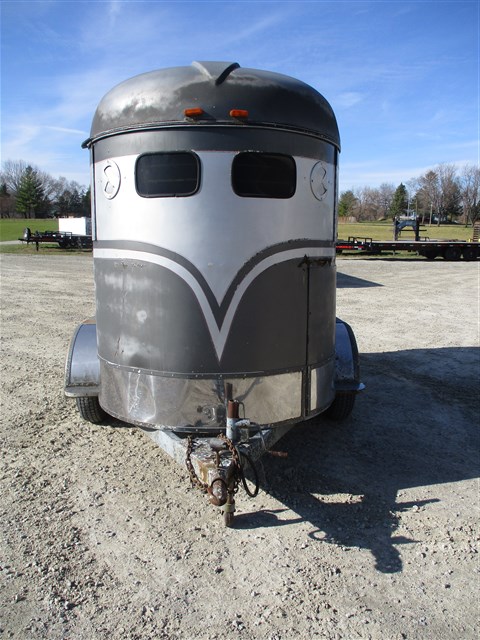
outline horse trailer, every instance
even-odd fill
[[[74,333],[67,358],[65,394],[75,398],[82,417],[97,424],[109,416],[142,428],[175,459],[187,461],[192,481],[209,494],[212,502],[222,507],[227,525],[233,520],[234,495],[247,467],[294,425],[323,413],[336,420],[349,416],[360,388],[357,346],[350,326],[336,318],[336,252],[339,133],[334,112],[324,97],[306,83],[281,74],[245,68],[231,62],[194,62],[191,66],[168,68],[142,74],[117,85],[102,98],[94,115],[90,136],[83,146],[90,150],[92,182],[92,229],[96,316],[82,323]]]

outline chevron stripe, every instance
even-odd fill
[[[332,243],[322,242],[293,241],[269,248],[249,261],[240,269],[230,285],[223,299],[217,300],[208,283],[197,267],[178,254],[148,244],[121,242],[97,243],[94,249],[94,259],[111,260],[130,260],[147,262],[168,269],[179,277],[189,286],[196,298],[202,311],[216,351],[217,357],[220,361],[235,315],[241,300],[250,285],[259,275],[272,266],[291,260],[302,260],[305,256],[321,259],[334,258],[335,252]],[[129,244],[134,245],[127,249]]]

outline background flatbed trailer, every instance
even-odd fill
[[[374,255],[378,255],[384,252],[414,252],[428,259],[434,259],[439,256],[446,260],[453,261],[462,259],[467,261],[476,260],[480,254],[480,245],[478,241],[436,240],[404,241],[400,240],[392,241],[376,241],[370,238],[350,237],[346,240],[337,240],[336,247],[336,253],[351,252]]]
[[[69,216],[64,218],[58,218],[58,230],[54,231],[49,230],[45,231],[37,231],[32,232],[30,228],[25,228],[23,237],[18,240],[28,243],[35,243],[38,251],[39,243],[57,243],[62,249],[91,249],[93,245],[91,227],[91,219],[87,217],[75,218]]]
[[[36,244],[38,251],[38,245],[41,243],[49,243],[47,244],[57,243],[60,247],[65,249],[82,248],[86,248],[91,249],[93,245],[91,236],[76,234],[70,232],[50,231],[44,231],[42,232],[36,231],[32,234],[29,229],[26,229],[22,238],[18,239],[28,244]]]

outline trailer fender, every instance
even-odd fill
[[[337,318],[336,323],[335,354],[335,369],[334,388],[337,393],[348,392],[358,392],[366,388],[360,381],[359,355],[356,340],[352,329],[347,323]]]
[[[65,385],[64,392],[67,397],[81,397],[98,396],[99,392],[100,378],[100,369],[98,357],[97,347],[96,324],[94,318],[83,322],[76,328],[71,341],[67,357],[65,371]]]

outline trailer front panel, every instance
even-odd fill
[[[242,403],[246,416],[260,424],[280,425],[314,415],[328,407],[334,398],[335,342],[335,212],[339,142],[335,116],[324,98],[309,86],[282,75],[247,69],[228,63],[195,63],[190,67],[157,71],[134,78],[113,89],[99,104],[87,145],[91,149],[94,203],[94,268],[96,291],[96,325],[100,371],[99,400],[105,412],[134,424],[191,431],[217,431],[225,425],[225,382],[231,382],[235,398]]]

